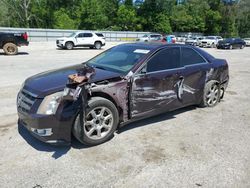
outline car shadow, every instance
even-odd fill
[[[63,156],[64,155],[66,155],[71,148],[78,149],[87,149],[91,147],[92,146],[86,146],[82,144],[72,136],[72,138],[71,145],[51,145],[43,142],[39,140],[32,136],[28,130],[20,124],[18,124],[18,131],[19,133],[28,144],[35,149],[39,151],[46,152],[53,152],[52,156],[51,157],[55,159],[57,159]],[[170,112],[167,112],[159,115],[144,119],[135,121],[127,124],[117,130],[117,133],[120,134],[123,132],[128,131],[132,129],[139,128],[147,125],[150,124],[171,119],[176,118],[177,115],[184,112],[196,109],[196,106],[191,106]]]
[[[156,123],[162,121],[169,120],[175,118],[178,114],[183,113],[188,111],[193,110],[197,108],[196,106],[188,106],[174,111],[168,112],[163,113],[155,116],[139,120],[126,124],[117,130],[118,135],[119,134],[126,131],[137,128],[145,126],[149,124]]]
[[[18,54],[16,55],[6,55],[5,53],[1,52],[0,51],[0,55],[7,56],[14,56],[25,55],[29,55],[29,53],[25,52],[18,52]]]
[[[38,140],[30,134],[30,133],[26,128],[19,124],[18,125],[18,131],[19,133],[27,143],[35,149],[39,151],[48,152],[53,152],[52,157],[52,158],[57,159],[61,157],[66,154],[70,149],[72,147],[68,146],[55,146],[44,143]]]

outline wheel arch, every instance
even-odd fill
[[[94,43],[94,44],[98,42],[100,42],[102,46],[103,43],[99,40],[96,40]]]
[[[68,41],[66,41],[64,45],[67,45],[65,44],[69,42],[73,43],[73,46],[76,46],[74,42],[75,41],[70,40]]]
[[[123,118],[122,119],[123,114],[123,110],[118,104],[109,94],[102,92],[94,92],[90,94],[92,95],[90,96],[88,96],[88,101],[90,98],[97,97],[101,97],[106,99],[112,102],[116,107],[118,111],[119,115],[119,123]]]

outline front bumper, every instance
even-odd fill
[[[56,39],[56,43],[57,47],[62,48],[64,47],[64,45],[61,41],[57,40]]]
[[[62,145],[66,145],[70,144],[71,140],[71,129],[72,121],[68,120],[69,121],[65,121],[59,120],[55,115],[51,115],[23,114],[19,112],[18,113],[18,124],[25,127],[34,137],[43,142],[51,144],[59,145],[64,144]]]
[[[212,44],[208,43],[201,43],[200,42],[199,47],[212,47]]]
[[[222,49],[230,49],[230,45],[217,45],[217,48]]]
[[[68,101],[62,101],[59,106],[57,110],[56,114],[50,115],[42,115],[36,113],[38,108],[43,100],[42,98],[38,98],[36,95],[31,93],[24,89],[19,92],[17,99],[17,105],[18,119],[19,125],[24,126],[33,136],[42,141],[47,143],[54,144],[69,144],[71,141],[71,129],[74,122],[76,116],[79,111],[79,101],[74,102]]]

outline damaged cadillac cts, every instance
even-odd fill
[[[216,58],[201,49],[191,46],[176,44],[167,44],[133,43],[131,44],[122,44],[114,47],[96,56],[85,63],[38,74],[27,79],[24,83],[17,97],[17,107],[19,119],[19,125],[27,128],[31,134],[40,140],[52,144],[70,144],[71,140],[71,133],[82,143],[90,146],[100,144],[112,138],[114,132],[121,126],[133,121],[180,108],[191,105],[198,105],[206,107],[212,107],[216,105],[223,96],[229,80],[228,65],[226,60]]]

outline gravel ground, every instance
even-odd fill
[[[250,83],[250,47],[242,50],[227,50],[205,49],[218,58],[226,58],[230,68],[230,83],[223,101],[214,108],[202,108],[190,107],[130,124],[120,130],[111,141],[95,147],[86,148],[73,139],[72,146],[58,147],[48,145],[36,140],[25,130],[17,125],[17,118],[15,106],[15,100],[17,92],[25,78],[34,74],[50,69],[58,68],[83,62],[102,51],[85,49],[78,49],[70,51],[56,50],[55,43],[32,43],[27,47],[20,48],[20,53],[16,56],[6,56],[0,53],[0,98],[0,144],[0,187],[101,187],[143,187],[228,187],[250,187]],[[105,49],[116,44],[108,43]]]

